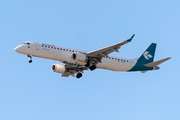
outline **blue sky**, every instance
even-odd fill
[[[179,51],[180,53],[179,45],[180,17],[179,10],[180,1],[176,0],[154,0],[148,1],[138,0],[134,1],[124,0],[93,0],[89,1],[85,0],[51,0],[22,0],[16,1],[8,0],[6,1],[0,0],[0,36],[1,44],[0,59],[1,65],[0,74],[0,119],[3,120],[61,120],[111,120],[161,120],[159,119],[167,120],[171,119],[180,120],[180,102]],[[143,74],[139,72],[130,73],[126,72],[115,72],[104,70],[86,71],[80,81],[73,77],[65,78],[61,78],[61,75],[51,71],[51,65],[60,62],[38,58],[33,58],[33,63],[29,65],[27,56],[16,53],[13,49],[18,45],[28,40],[41,42],[88,51],[94,50],[128,39],[134,32],[136,35],[132,42],[122,47],[119,53],[112,53],[112,55],[128,58],[136,58],[145,50],[150,43],[154,42],[158,44],[157,47],[155,61],[167,57],[173,57],[167,62],[162,64],[160,71],[154,71]]]

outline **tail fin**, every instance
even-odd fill
[[[152,43],[144,52],[138,59],[138,61],[144,64],[150,63],[154,61],[155,52],[156,48],[156,43]]]

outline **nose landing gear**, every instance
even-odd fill
[[[28,58],[29,56],[29,63],[32,63],[32,56],[31,55],[27,55]]]
[[[29,60],[29,63],[32,63],[32,60]]]

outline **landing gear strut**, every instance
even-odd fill
[[[85,66],[85,67],[89,67],[90,65],[90,60],[88,60],[86,65]]]
[[[78,78],[78,80],[81,76],[82,78],[82,73],[78,72],[80,73],[77,73],[76,78]]]
[[[32,56],[28,55],[26,56],[29,57],[29,63],[32,63]]]

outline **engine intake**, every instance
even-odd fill
[[[65,73],[66,69],[64,65],[58,64],[53,64],[52,67],[52,71],[58,73]]]
[[[72,58],[77,61],[85,62],[87,59],[87,55],[83,53],[75,52],[74,54],[73,52]]]

